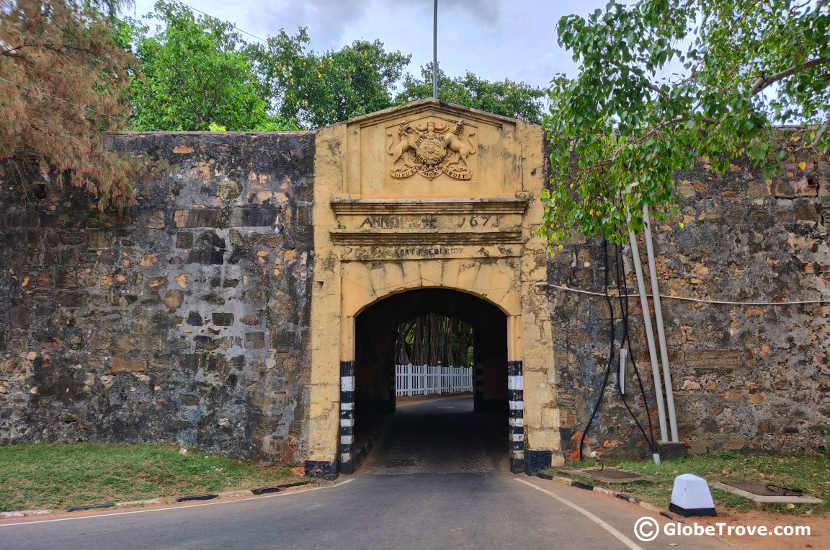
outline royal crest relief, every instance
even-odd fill
[[[468,161],[468,157],[476,153],[475,148],[470,138],[474,136],[475,132],[465,132],[465,123],[460,120],[455,122],[428,120],[419,124],[404,121],[397,128],[397,135],[387,150],[391,158],[391,177],[399,179],[407,178],[417,173],[427,178],[432,179],[442,174],[458,180],[470,180],[472,175]]]

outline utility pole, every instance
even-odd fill
[[[434,0],[434,14],[433,37],[433,98],[438,99],[438,68],[437,45],[437,22],[438,4],[438,0]]]

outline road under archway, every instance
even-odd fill
[[[483,299],[468,293],[442,288],[426,288],[399,293],[378,301],[365,308],[355,319],[354,405],[352,418],[344,430],[341,423],[341,454],[344,432],[352,431],[345,441],[351,444],[352,469],[360,463],[373,442],[382,434],[382,441],[372,460],[372,471],[388,473],[423,471],[444,472],[508,470],[510,464],[509,451],[515,439],[514,435],[516,420],[509,422],[511,396],[508,387],[507,334],[507,318],[499,308]],[[429,312],[462,321],[472,329],[473,393],[449,398],[429,399],[416,403],[397,403],[395,391],[396,338],[400,324]],[[512,415],[521,417],[521,410],[516,410]]]

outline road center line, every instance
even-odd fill
[[[515,479],[515,480],[543,493],[544,493],[584,515],[586,517],[604,529],[626,546],[632,550],[643,550],[641,547],[612,526],[600,518],[589,511],[568,500],[545,489],[539,487],[534,484],[522,479]]]
[[[196,504],[137,510],[82,516],[26,521],[11,523],[0,523],[0,528],[6,527],[60,522],[76,520],[104,518],[107,517],[120,516],[167,511],[228,504],[250,501],[297,495],[319,490],[336,488],[354,481],[354,479],[348,479],[329,486],[317,487],[285,493],[279,493],[267,495],[255,496],[232,500],[211,502]]]

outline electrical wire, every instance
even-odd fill
[[[268,40],[243,29],[236,24],[230,21],[224,20],[211,14],[187,4],[182,3],[187,6],[192,10],[205,16],[220,22],[228,23],[234,28],[238,31],[251,37],[254,38],[267,45]]]
[[[659,294],[660,299],[670,299],[700,303],[727,305],[750,306],[780,306],[795,305],[818,304],[830,303],[830,297],[813,300],[785,301],[769,301],[747,302],[699,298],[687,297]],[[564,285],[560,285],[544,282],[537,282],[536,286],[545,286],[571,292],[602,297],[604,293],[569,287]],[[624,298],[628,298],[639,297],[640,295],[636,293],[627,293],[619,297]],[[647,294],[646,298],[653,298],[653,294]]]
[[[622,381],[619,377],[621,373],[618,368],[618,393],[626,409],[636,424],[647,443],[652,454],[656,453],[656,444],[651,416],[648,407],[648,401],[640,374],[631,348],[628,322],[629,318],[629,310],[627,296],[627,285],[620,265],[622,261],[620,245],[616,243],[615,252],[615,273],[622,319],[623,323],[623,335],[621,341],[621,348],[627,347],[628,353],[642,397],[648,424],[649,432],[648,436],[642,424],[630,407],[622,391]]]
[[[603,239],[604,273],[604,286],[606,302],[608,306],[610,319],[609,322],[609,355],[603,380],[599,393],[591,414],[580,438],[579,447],[579,460],[583,462],[583,451],[584,441],[591,428],[594,418],[601,408],[604,394],[610,375],[611,367],[614,358],[615,322],[613,306],[608,290],[609,283],[608,276],[609,272],[607,239]]]

